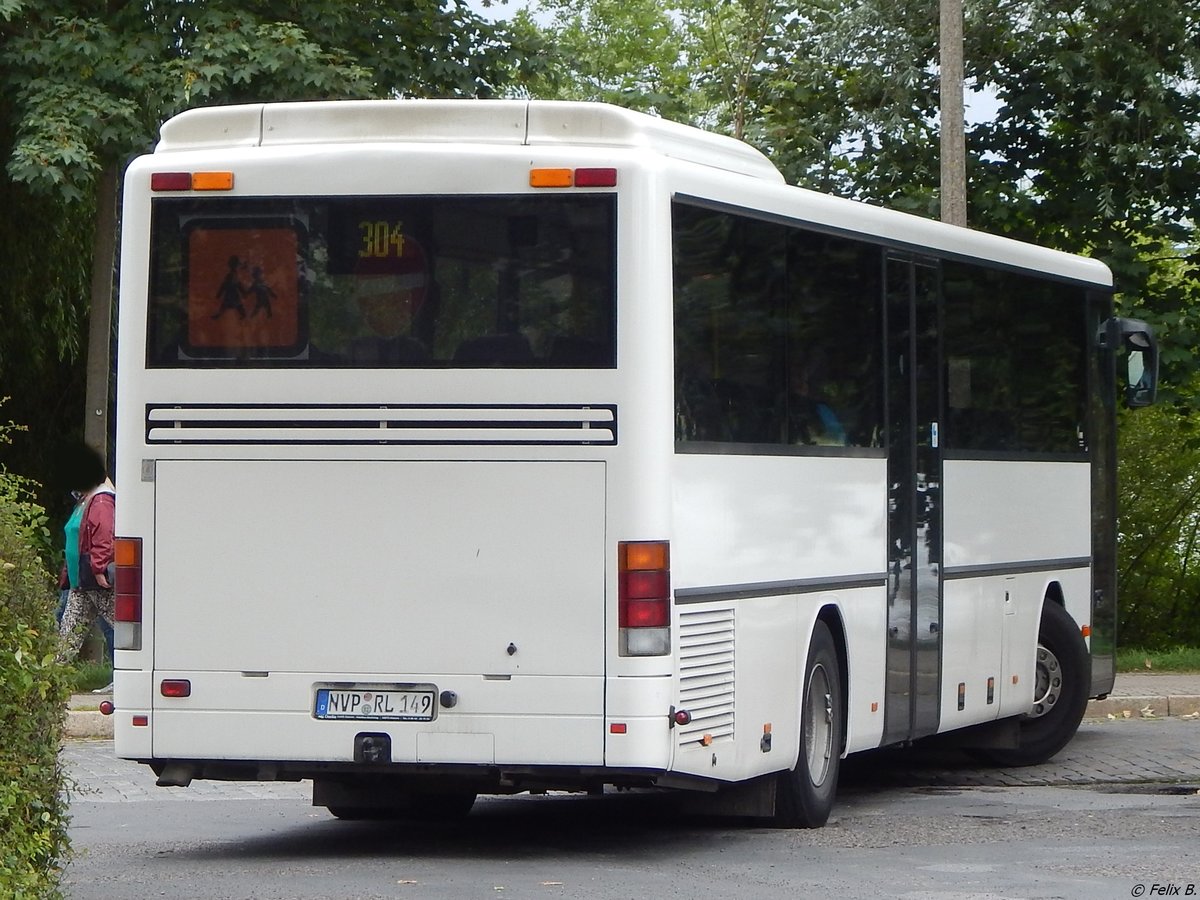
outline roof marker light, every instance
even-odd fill
[[[188,172],[156,172],[151,174],[151,191],[186,191],[192,189],[192,174]]]
[[[531,187],[570,187],[573,183],[573,174],[571,169],[563,168],[535,168],[530,170],[530,178],[529,182]]]
[[[192,175],[192,189],[199,191],[218,191],[231,190],[233,186],[233,172],[197,172]]]
[[[615,187],[617,180],[617,170],[613,168],[577,168],[574,173],[574,182],[577,187]]]

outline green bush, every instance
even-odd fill
[[[53,898],[61,896],[58,887],[60,870],[69,850],[64,774],[58,757],[67,692],[64,667],[56,663],[57,635],[54,617],[56,592],[46,564],[37,549],[46,545],[44,512],[30,499],[32,483],[0,468],[0,686],[0,844],[0,898]],[[11,425],[0,425],[0,442],[6,441]]]
[[[1200,532],[1200,432],[1193,413],[1162,404],[1151,408],[1124,412],[1120,425],[1118,585],[1119,613],[1118,646],[1135,646],[1153,650],[1184,645],[1200,646]]]

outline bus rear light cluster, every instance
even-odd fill
[[[652,656],[667,655],[670,651],[670,576],[669,543],[664,541],[648,542],[623,542],[618,545],[618,601],[619,653],[624,656]]]
[[[225,191],[233,189],[233,172],[156,172],[151,174],[151,190],[155,192],[174,191]]]
[[[142,645],[142,538],[117,537],[114,541],[114,558],[116,566],[114,625],[114,648],[126,650],[140,650]]]
[[[530,170],[530,187],[615,187],[617,182],[617,172],[616,168],[598,167],[588,168],[535,168]]]

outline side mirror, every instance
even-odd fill
[[[1127,378],[1125,393],[1126,405],[1132,408],[1148,407],[1155,402],[1158,383],[1159,355],[1153,329],[1144,321],[1127,318],[1114,317],[1106,321],[1101,327],[1097,342],[1101,349],[1113,351],[1123,349],[1126,354]]]

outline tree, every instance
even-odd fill
[[[747,135],[771,156],[790,182],[826,192],[932,216],[937,215],[937,6],[916,0],[847,2],[843,0],[817,0],[788,17],[767,47],[763,62],[754,69],[752,84],[760,119]]]
[[[1154,649],[1183,645],[1200,646],[1200,628],[1195,612],[1200,596],[1200,432],[1189,417],[1180,417],[1170,406],[1160,406],[1123,415],[1120,452],[1121,511],[1119,545],[1119,611],[1118,636],[1123,644]]]
[[[535,7],[537,16],[524,9],[513,18],[527,46],[539,46],[537,58],[520,60],[512,81],[523,94],[541,99],[590,100],[612,103],[677,121],[724,130],[741,139],[756,110],[752,81],[790,6],[783,0],[733,0],[715,5],[704,0],[676,0],[668,5],[645,0],[544,0]]]
[[[976,157],[973,199],[983,208],[988,226],[1064,249],[1098,256],[1114,268],[1123,308],[1153,321],[1165,343],[1167,393],[1195,407],[1199,398],[1188,376],[1195,363],[1193,333],[1176,333],[1181,318],[1195,322],[1195,256],[1179,252],[1189,242],[1200,202],[1200,138],[1193,124],[1200,118],[1200,87],[1194,79],[1200,65],[1200,5],[1194,0],[1165,5],[1144,0],[1032,0],[993,0],[975,17],[975,42],[975,78],[991,86],[1002,106],[994,122],[978,124],[970,137]],[[1191,276],[1166,280],[1155,275],[1163,262],[1179,255]]]
[[[538,7],[539,18],[549,16],[550,22],[541,25],[526,8],[513,17],[514,26],[524,45],[537,49],[532,56],[515,59],[509,91],[541,99],[602,101],[684,122],[692,122],[696,107],[692,77],[683,54],[685,37],[670,8],[650,0],[544,0]]]
[[[685,54],[709,107],[705,120],[739,139],[747,139],[751,122],[757,118],[761,99],[754,89],[755,81],[769,61],[770,50],[783,38],[785,25],[793,15],[790,4],[779,0],[732,0],[726,3],[713,4],[699,0],[685,0],[679,12],[689,38]]]
[[[158,123],[187,106],[265,100],[399,96],[488,95],[494,91],[513,50],[501,31],[469,10],[462,0],[240,0],[112,2],[0,0],[0,71],[3,150],[8,177],[1,231],[23,238],[5,247],[6,271],[19,271],[27,258],[32,271],[0,287],[0,313],[16,312],[0,346],[0,377],[6,385],[24,377],[24,356],[70,364],[81,351],[80,326],[85,310],[90,311],[89,373],[84,416],[89,443],[103,448],[108,429],[102,412],[109,408],[111,305],[120,167],[131,154],[151,148]],[[54,385],[54,405],[79,399],[76,384]],[[49,330],[29,326],[29,318],[49,322]],[[35,430],[50,426],[28,417]]]

